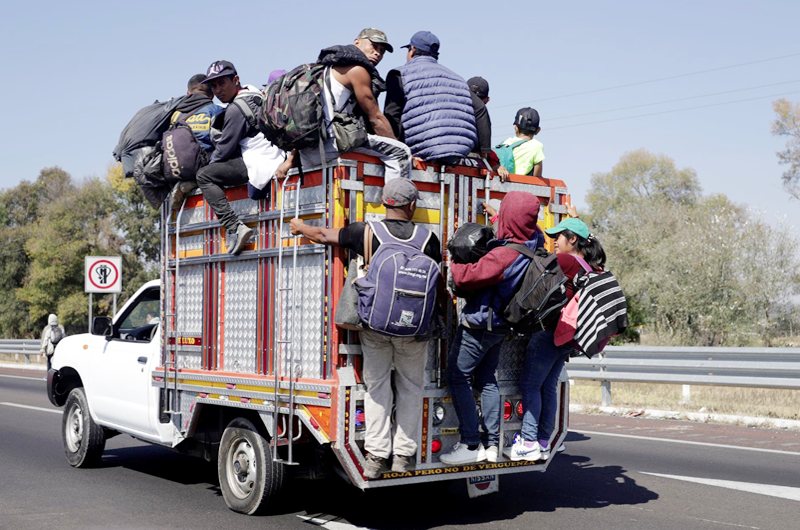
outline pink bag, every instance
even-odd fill
[[[554,336],[554,341],[556,346],[560,346],[568,343],[573,340],[577,327],[577,321],[579,305],[579,297],[576,291],[573,297],[563,309],[556,328]],[[591,268],[581,256],[575,256],[577,260],[587,273],[592,272]]]
[[[578,295],[577,292],[563,309],[556,328],[554,336],[554,342],[557,347],[568,343],[573,340],[577,328],[578,306]]]

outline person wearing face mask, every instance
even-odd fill
[[[386,118],[379,108],[376,97],[386,88],[376,69],[386,52],[394,52],[385,33],[375,28],[364,28],[352,45],[334,46],[321,50],[317,63],[327,67],[323,74],[323,86],[322,101],[328,140],[320,147],[314,146],[300,150],[300,159],[303,167],[321,166],[323,152],[326,163],[336,159],[345,152],[352,151],[378,157],[385,165],[385,182],[398,177],[410,178],[411,166],[411,154],[408,147],[396,139]],[[346,146],[338,145],[333,120],[342,116],[351,116],[363,121],[367,133],[357,145]]]

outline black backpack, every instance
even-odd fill
[[[566,286],[567,279],[559,265],[555,254],[551,254],[542,248],[533,251],[524,245],[509,242],[506,246],[530,258],[530,262],[527,268],[523,279],[514,295],[504,311],[504,317],[518,333],[528,334],[547,329],[555,329],[561,310],[567,303]]]
[[[168,181],[174,183],[178,181],[195,181],[198,170],[208,164],[208,155],[185,120],[190,116],[186,113],[181,113],[171,124],[168,130],[163,134],[161,144],[163,155],[163,173]]]

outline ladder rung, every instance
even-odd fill
[[[293,341],[278,340],[277,343],[282,344],[292,344]]]

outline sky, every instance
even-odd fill
[[[613,1],[436,2],[409,0],[401,2],[275,2],[240,0],[234,3],[196,1],[56,1],[16,3],[0,21],[0,52],[4,73],[0,89],[5,124],[0,129],[0,189],[35,179],[42,168],[58,165],[77,178],[103,175],[113,161],[111,153],[123,128],[139,107],[185,93],[185,81],[218,59],[233,61],[244,83],[263,85],[272,69],[287,69],[315,60],[321,47],[350,43],[362,28],[373,26],[385,31],[396,52],[385,56],[378,70],[383,74],[405,62],[403,46],[417,30],[431,30],[441,39],[440,62],[465,78],[480,74],[490,82],[489,110],[497,143],[512,134],[515,110],[528,105],[539,110],[545,151],[544,176],[565,181],[579,210],[584,204],[592,173],[609,171],[624,153],[641,148],[673,157],[678,167],[694,168],[706,193],[723,193],[772,222],[782,219],[800,228],[800,205],[780,189],[782,169],[775,154],[786,141],[771,135],[772,101],[782,96],[800,103],[800,42],[797,31],[800,1],[674,0],[670,2]]]

